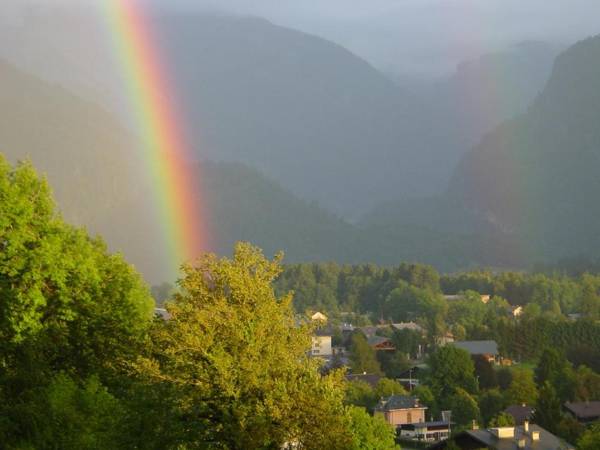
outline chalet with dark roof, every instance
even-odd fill
[[[395,347],[391,339],[386,337],[378,336],[371,336],[367,338],[368,345],[376,351],[395,351]]]
[[[465,350],[472,356],[482,356],[486,358],[489,362],[497,362],[499,356],[497,343],[493,340],[482,340],[478,341],[457,341],[452,344],[456,347]]]
[[[535,410],[533,407],[524,404],[518,405],[514,404],[507,407],[504,412],[512,416],[514,419],[516,425],[523,425],[526,421],[530,421],[533,417]]]
[[[569,414],[579,422],[583,424],[588,424],[600,420],[600,401],[588,401],[586,402],[567,402],[564,404],[564,408],[567,412]]]

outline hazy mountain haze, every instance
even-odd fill
[[[355,0],[262,0],[250,2],[243,0],[144,0],[140,2],[169,9],[221,11],[263,17],[281,25],[318,35],[342,45],[367,60],[379,69],[423,77],[437,77],[451,72],[461,60],[477,58],[480,54],[503,49],[522,40],[542,40],[565,45],[596,33],[600,7],[596,0],[527,0],[373,0],[369,1]],[[55,5],[84,6],[96,4],[96,0],[8,0],[3,3],[3,15],[17,17],[17,10],[23,10],[25,5]]]
[[[484,264],[496,267],[522,267],[512,230],[520,225],[472,195],[486,187],[478,168],[501,187],[508,176],[495,172],[489,136],[497,136],[526,115],[545,89],[556,54],[593,28],[590,13],[595,7],[578,0],[560,8],[535,1],[520,6],[515,2],[438,1],[312,2],[170,2],[155,0],[147,10],[157,49],[172,82],[168,93],[181,110],[184,130],[195,151],[198,172],[210,211],[206,221],[215,232],[213,249],[225,254],[239,238],[253,241],[270,252],[285,249],[291,261],[326,260],[393,264],[403,260],[425,261],[447,271]],[[113,249],[121,249],[152,280],[161,281],[160,244],[148,249],[148,243],[162,241],[139,151],[140,142],[124,73],[118,62],[113,35],[96,2],[33,1],[6,3],[0,21],[0,57],[8,61],[0,70],[6,95],[1,112],[7,116],[0,144],[12,160],[29,156],[52,182],[65,217],[105,236]],[[548,253],[532,251],[532,256],[560,257],[568,247]],[[88,190],[72,188],[90,179]],[[560,110],[554,101],[545,113]],[[35,95],[45,100],[37,106]],[[32,127],[26,135],[23,123]]]

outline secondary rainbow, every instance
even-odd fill
[[[160,214],[170,261],[171,269],[196,257],[205,247],[206,234],[203,225],[198,171],[193,169],[193,154],[185,138],[182,122],[176,103],[176,96],[168,75],[167,65],[161,56],[151,21],[138,0],[107,0],[102,3],[114,43],[115,51],[122,69],[133,114],[143,141],[143,159],[151,175]]]

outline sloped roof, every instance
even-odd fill
[[[514,404],[516,405],[511,405],[506,408],[504,412],[511,415],[515,420],[516,425],[522,425],[525,420],[530,420],[534,413],[534,408],[530,406],[524,405],[520,405]]]
[[[391,339],[386,337],[380,336],[371,336],[367,338],[368,344],[371,346],[376,346],[384,343],[389,342],[391,343]]]
[[[586,402],[566,402],[564,406],[568,410],[574,414],[577,418],[584,419],[594,419],[600,416],[600,401],[590,401]]]
[[[377,410],[382,411],[390,411],[402,409],[412,409],[414,408],[427,409],[427,407],[420,404],[419,400],[417,397],[401,395],[393,395],[386,398],[381,399],[376,408]]]
[[[481,355],[485,354],[498,355],[498,349],[496,341],[492,340],[483,340],[479,341],[457,341],[451,344],[457,347],[467,351],[471,355]]]
[[[530,424],[530,429],[529,433],[525,432],[522,426],[515,427],[514,437],[508,438],[498,438],[490,429],[470,430],[464,431],[452,439],[457,442],[467,444],[469,448],[473,448],[473,443],[479,446],[497,450],[520,450],[518,440],[525,439],[525,448],[529,450],[571,450],[575,447],[563,441],[559,438],[538,425]],[[442,449],[447,447],[449,441],[442,441],[429,447],[429,449]],[[539,440],[533,441],[530,434],[534,431],[539,432]]]
[[[406,329],[414,331],[423,332],[424,330],[421,326],[416,323],[411,321],[412,322],[406,322],[394,323],[393,322],[392,327],[398,330],[404,330]]]
[[[373,374],[348,374],[345,378],[349,381],[362,381],[367,383],[374,388],[383,377],[381,375]]]

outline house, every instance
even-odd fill
[[[371,336],[367,338],[368,345],[376,351],[395,351],[395,347],[391,339],[386,337],[378,336]]]
[[[517,318],[518,317],[522,314],[524,310],[522,306],[518,305],[516,305],[510,307],[509,313],[513,318]]]
[[[454,334],[449,331],[447,331],[444,335],[436,338],[436,341],[437,345],[442,346],[452,343],[456,340],[455,339]]]
[[[393,323],[392,326],[393,329],[401,331],[402,330],[409,330],[417,332],[423,335],[425,334],[425,329],[416,323],[411,321],[412,322],[407,322]]]
[[[364,373],[362,374],[348,374],[345,376],[346,380],[350,382],[355,381],[360,381],[364,382],[368,384],[373,388],[375,388],[379,382],[383,377],[381,375]]]
[[[463,300],[465,299],[465,296],[461,294],[445,294],[447,295],[443,295],[443,296],[445,300],[450,302],[454,301]],[[486,304],[490,301],[491,297],[490,295],[486,294],[480,294],[480,298],[482,303]]]
[[[317,321],[324,322],[326,323],[328,319],[327,316],[320,312],[316,312],[310,316],[312,321]]]
[[[171,314],[164,308],[160,308],[156,307],[158,308],[154,308],[154,312],[156,316],[162,318],[163,320],[167,320],[171,319]]]
[[[588,401],[584,402],[567,402],[564,404],[564,408],[567,412],[570,415],[574,418],[579,422],[583,424],[588,424],[600,420],[600,401]]]
[[[333,355],[332,344],[332,333],[330,329],[326,328],[317,329],[314,336],[312,336],[311,356],[320,357],[330,357]]]
[[[480,355],[484,357],[490,362],[494,363],[497,362],[499,356],[498,351],[497,343],[492,340],[483,340],[479,341],[457,341],[452,344],[453,345],[468,352],[472,356],[478,356]]]
[[[375,415],[382,415],[389,424],[397,428],[401,425],[425,422],[425,412],[428,408],[420,403],[418,398],[412,396],[398,395],[393,395],[386,398],[382,398],[375,408]]]
[[[526,421],[530,422],[533,417],[535,411],[534,408],[525,404],[518,405],[514,404],[507,407],[504,412],[512,416],[514,419],[516,425],[523,425]]]
[[[432,422],[424,422],[400,425],[397,429],[397,433],[400,438],[412,440],[429,442],[445,440],[450,436],[450,423],[445,421],[434,421]]]
[[[467,430],[460,433],[448,440],[437,443],[429,447],[429,449],[445,449],[449,447],[464,450],[486,449],[507,450],[520,450],[524,449],[541,450],[574,450],[574,446],[565,442],[542,427],[525,422],[522,426]]]

